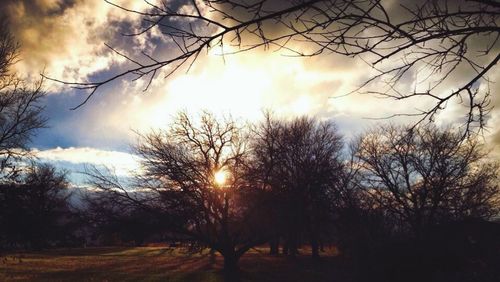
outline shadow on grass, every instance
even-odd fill
[[[22,261],[10,261],[0,265],[0,281],[8,281],[12,280],[21,281],[188,281],[185,277],[189,276],[200,281],[223,281],[210,278],[217,274],[212,269],[207,256],[181,256],[166,248],[99,248],[95,249],[67,250],[58,250],[33,254],[27,253],[17,254],[22,257]]]
[[[188,255],[180,249],[152,247],[140,248],[100,248],[57,250],[31,254],[24,253],[23,263],[10,262],[0,266],[0,281],[149,281],[226,281],[222,268],[224,259],[218,254],[215,264],[211,264],[209,256],[205,253]],[[319,261],[314,261],[307,255],[301,255],[294,259],[281,256],[269,256],[266,252],[252,251],[241,258],[240,265],[239,281],[349,281],[343,278],[345,271],[336,257],[326,257]]]

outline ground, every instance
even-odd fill
[[[35,252],[11,253],[0,258],[0,281],[224,281],[224,276],[221,270],[223,259],[218,255],[215,264],[211,264],[208,254],[190,254],[178,248],[158,247],[142,247],[126,248],[111,247],[105,248],[66,249]],[[319,262],[312,261],[306,251],[295,259],[288,258],[281,256],[269,256],[265,247],[249,251],[240,261],[241,275],[241,281],[346,281],[341,267],[333,249],[327,251]]]

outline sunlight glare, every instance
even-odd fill
[[[228,56],[224,62],[220,56],[212,55],[203,58],[203,63],[196,64],[189,73],[173,77],[166,83],[158,79],[155,92],[155,99],[144,100],[143,104],[148,103],[138,114],[140,120],[134,128],[141,128],[147,131],[153,128],[161,128],[166,126],[171,116],[181,110],[188,110],[191,114],[204,110],[219,114],[231,114],[237,117],[252,121],[259,120],[262,116],[262,111],[270,109],[286,116],[292,116],[312,114],[331,107],[328,97],[335,96],[335,91],[339,90],[343,93],[349,90],[342,88],[343,82],[352,79],[351,74],[343,72],[314,72],[304,67],[304,63],[300,61],[290,62],[278,54],[256,53],[243,56]],[[336,103],[336,109],[354,111],[349,103],[339,99]],[[123,123],[123,115],[117,115],[116,120],[117,124]],[[316,93],[313,97],[310,93]],[[134,106],[134,110],[139,107]]]
[[[225,184],[226,183],[227,175],[226,171],[222,170],[218,170],[214,175],[214,177],[215,183],[219,186],[221,186]]]
[[[294,113],[298,115],[302,115],[306,114],[310,112],[312,108],[312,102],[310,97],[306,96],[302,96],[292,103],[292,109]]]

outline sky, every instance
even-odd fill
[[[189,71],[180,71],[165,79],[161,76],[154,80],[147,91],[143,91],[147,81],[118,80],[107,85],[82,107],[76,110],[69,110],[85,99],[85,93],[51,81],[46,81],[45,88],[48,94],[44,101],[50,128],[41,130],[31,144],[32,150],[41,160],[72,171],[71,178],[77,185],[85,181],[77,172],[83,170],[85,164],[112,166],[118,175],[125,175],[138,168],[138,158],[132,154],[131,146],[137,141],[137,132],[145,133],[152,129],[165,128],[177,111],[184,110],[194,114],[202,109],[227,114],[245,121],[258,121],[264,110],[271,110],[280,116],[315,115],[322,119],[331,119],[338,124],[339,129],[348,139],[379,122],[372,119],[410,111],[428,106],[425,100],[399,101],[382,99],[367,95],[343,95],[353,90],[375,72],[361,59],[328,54],[305,58],[289,57],[281,51],[256,49],[251,51],[222,57],[218,48],[213,48],[209,53],[201,55]],[[174,52],[172,44],[155,28],[140,37],[126,37],[121,34],[138,26],[139,17],[116,8],[101,0],[1,0],[0,9],[9,15],[11,31],[21,45],[21,61],[15,65],[16,71],[32,81],[40,78],[40,73],[63,81],[84,81],[101,79],[130,67],[130,63],[107,48],[105,44],[136,54],[144,51],[160,58]],[[490,114],[484,139],[494,154],[500,154],[500,144],[500,101],[498,84],[492,83],[493,104],[499,105]],[[438,125],[458,125],[464,110],[460,105],[450,104],[437,119]],[[142,10],[146,5],[144,1],[122,0],[115,2],[128,8]],[[411,118],[395,118],[388,121],[395,123],[410,123]],[[500,81],[500,72],[493,70],[491,80]],[[406,83],[408,88],[414,84],[410,78]]]

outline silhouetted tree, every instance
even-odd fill
[[[106,191],[96,191],[91,189],[83,194],[83,203],[80,212],[86,223],[85,227],[85,236],[89,239],[94,239],[89,243],[110,245],[117,244],[125,244],[132,243],[138,247],[152,238],[160,238],[162,234],[166,229],[160,217],[153,214],[149,210],[139,205],[132,204],[124,199]]]
[[[142,159],[142,172],[131,187],[122,186],[118,181],[96,171],[89,173],[93,186],[101,190],[114,193],[116,197],[135,205],[140,206],[163,219],[166,229],[180,240],[188,240],[202,247],[208,247],[217,251],[224,257],[224,268],[230,274],[236,269],[239,258],[251,248],[266,241],[266,231],[260,229],[259,207],[260,191],[247,181],[246,175],[249,153],[245,130],[230,118],[219,120],[209,113],[203,113],[199,120],[194,120],[185,113],[180,113],[169,129],[155,132],[142,136],[136,148],[137,152]]]
[[[350,143],[340,174],[340,182],[334,191],[335,195],[333,204],[335,209],[333,223],[334,229],[333,238],[344,257],[352,257],[356,260],[361,258],[365,258],[373,249],[377,245],[386,240],[390,240],[393,223],[390,218],[385,215],[385,210],[379,206],[373,198],[366,192],[363,180],[363,168],[356,156],[357,149],[354,143]]]
[[[21,161],[30,155],[27,146],[38,129],[45,127],[46,120],[42,115],[43,107],[40,102],[45,93],[41,90],[42,80],[30,87],[12,68],[19,59],[19,45],[9,31],[8,22],[5,16],[0,15],[0,61],[0,186],[0,204],[2,208],[0,215],[0,231],[3,243],[7,240],[12,244],[12,233],[19,235],[22,244],[26,243],[27,236],[36,236],[37,232],[15,233],[20,231],[14,228],[9,224],[20,224],[15,227],[28,226],[12,216],[18,211],[23,210],[23,205],[28,203],[22,201],[22,194],[32,188],[25,188],[32,184],[22,182],[31,180],[25,176],[20,176],[22,169]],[[37,169],[31,168],[29,175],[34,176]],[[32,245],[38,245],[33,240]],[[24,177],[21,181],[18,177]],[[45,240],[41,236],[39,240]]]
[[[422,111],[402,114],[418,116],[430,120],[455,97],[468,108],[466,118],[467,132],[473,125],[484,126],[485,122],[484,116],[490,109],[489,97],[490,91],[478,87],[479,83],[486,83],[500,57],[498,45],[500,5],[497,1],[483,0],[466,1],[430,0],[417,2],[409,1],[351,0],[249,0],[206,0],[152,3],[145,10],[139,11],[110,3],[125,12],[141,15],[143,22],[129,36],[146,36],[150,30],[158,28],[176,52],[169,52],[170,56],[155,58],[144,52],[137,56],[135,48],[131,52],[112,50],[134,64],[130,69],[96,81],[69,84],[78,88],[90,90],[89,98],[104,84],[128,75],[134,79],[145,78],[151,82],[165,66],[174,71],[184,65],[191,65],[204,50],[219,46],[224,53],[224,45],[238,48],[225,54],[242,52],[260,47],[267,48],[273,47],[293,55],[307,57],[327,53],[335,53],[348,56],[359,56],[373,67],[376,74],[364,82],[361,88],[373,84],[366,93],[397,99],[426,98],[433,102],[432,106]],[[415,87],[407,87],[406,79],[417,76]],[[457,78],[463,73],[466,77],[457,84]],[[443,87],[449,82],[453,83],[453,87]]]
[[[488,158],[479,141],[475,139],[464,140],[459,132],[428,126],[417,127],[407,126],[381,125],[363,134],[352,144],[350,158],[344,162],[342,184],[339,188],[339,195],[334,222],[335,236],[344,259],[352,264],[356,280],[383,281],[494,281],[498,257],[497,252],[487,250],[498,248],[499,240],[493,238],[500,230],[499,225],[487,221],[498,215],[498,165]]]
[[[1,182],[9,181],[16,176],[18,170],[16,162],[30,154],[27,145],[38,129],[44,128],[46,124],[46,119],[41,115],[44,107],[40,104],[45,92],[41,91],[42,81],[37,82],[32,88],[12,70],[13,65],[19,60],[19,46],[11,34],[8,29],[7,19],[4,17],[0,19],[0,166]]]
[[[285,240],[284,244],[285,253],[296,254],[301,235],[305,234],[311,243],[313,257],[318,258],[321,238],[331,220],[331,209],[335,194],[335,186],[339,184],[342,167],[341,150],[343,146],[342,139],[332,122],[320,122],[316,119],[307,117],[297,118],[287,121],[274,118],[270,115],[266,115],[265,121],[256,128],[253,146],[254,168],[258,181],[267,189],[274,199],[270,209],[270,215],[274,217],[273,228],[275,233],[275,237],[271,244],[274,253],[277,249],[276,244],[281,234]]]
[[[382,126],[362,136],[359,141],[357,155],[364,174],[363,183],[366,187],[366,192],[382,207],[403,223],[402,228],[410,227],[412,231],[418,238],[426,228],[440,223],[468,218],[480,218],[487,219],[498,213],[499,188],[498,183],[498,164],[486,161],[486,154],[476,139],[462,140],[462,136],[455,131],[438,129],[432,126],[413,128],[406,126]]]
[[[66,244],[72,237],[76,222],[76,216],[70,208],[69,199],[71,194],[68,188],[69,184],[64,171],[58,171],[52,166],[45,164],[39,164],[28,167],[26,172],[21,175],[18,183],[2,184],[0,188],[0,220],[1,232],[0,236],[3,247],[21,247],[37,249],[50,246]]]

